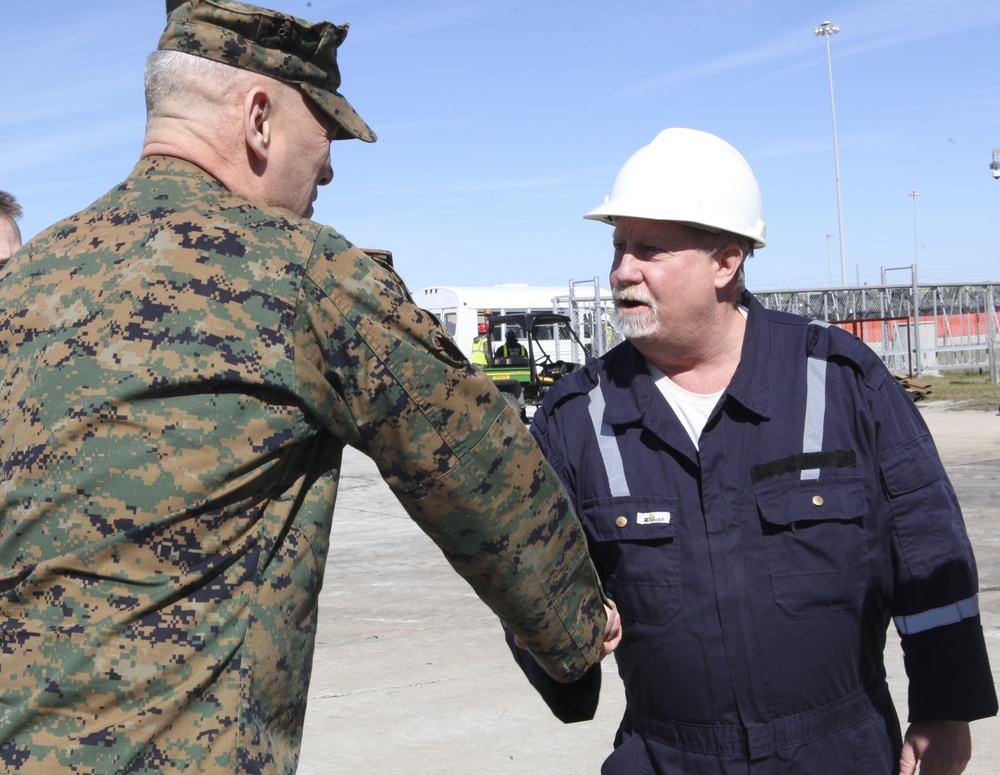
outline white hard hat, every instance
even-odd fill
[[[725,231],[752,239],[755,248],[765,247],[766,226],[762,219],[760,190],[752,171],[745,159],[734,147],[712,134],[687,128],[669,128],[660,132],[653,141],[633,154],[620,169],[603,204],[587,213],[583,218],[613,223],[620,216],[680,222],[710,231]]]

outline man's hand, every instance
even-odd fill
[[[899,769],[900,775],[914,775],[917,771],[918,762],[920,775],[958,775],[963,772],[971,757],[971,735],[968,722],[960,721],[928,721],[911,724],[905,734]]]
[[[616,606],[613,601],[609,601],[611,606],[605,605],[607,616],[607,622],[604,637],[601,648],[600,659],[602,660],[616,649],[620,642],[622,637],[620,617]]]
[[[602,660],[616,649],[622,638],[620,617],[616,606],[613,601],[609,601],[611,606],[605,605],[607,620],[604,637],[602,642],[599,660]],[[526,647],[522,640],[515,633],[514,642],[517,647],[526,650]]]

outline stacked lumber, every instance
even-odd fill
[[[893,377],[898,381],[911,396],[916,401],[931,393],[931,384],[919,381],[915,377],[894,372],[892,372]]]

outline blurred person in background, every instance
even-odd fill
[[[0,270],[4,266],[11,256],[21,248],[22,244],[20,231],[16,220],[22,217],[23,211],[13,195],[5,191],[0,190]]]

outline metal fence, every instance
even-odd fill
[[[834,289],[811,289],[755,292],[756,296],[763,306],[829,322],[851,331],[873,349],[891,370],[913,376],[952,370],[971,370],[989,373],[993,382],[1000,383],[1000,319],[997,306],[1000,301],[1000,284],[977,284],[962,283],[941,285],[884,285]],[[570,281],[568,296],[556,299],[556,309],[571,316],[577,330],[591,344],[592,354],[598,357],[622,340],[612,323],[613,302],[609,296],[600,292],[597,277],[586,281]],[[584,298],[577,294],[576,289],[584,285],[595,288]]]
[[[569,281],[568,296],[554,298],[554,310],[571,317],[573,327],[584,342],[589,346],[591,355],[599,357],[623,340],[612,324],[613,301],[610,295],[605,294],[601,289],[599,278],[595,276],[592,280]],[[588,287],[587,293],[578,296],[579,287]]]

